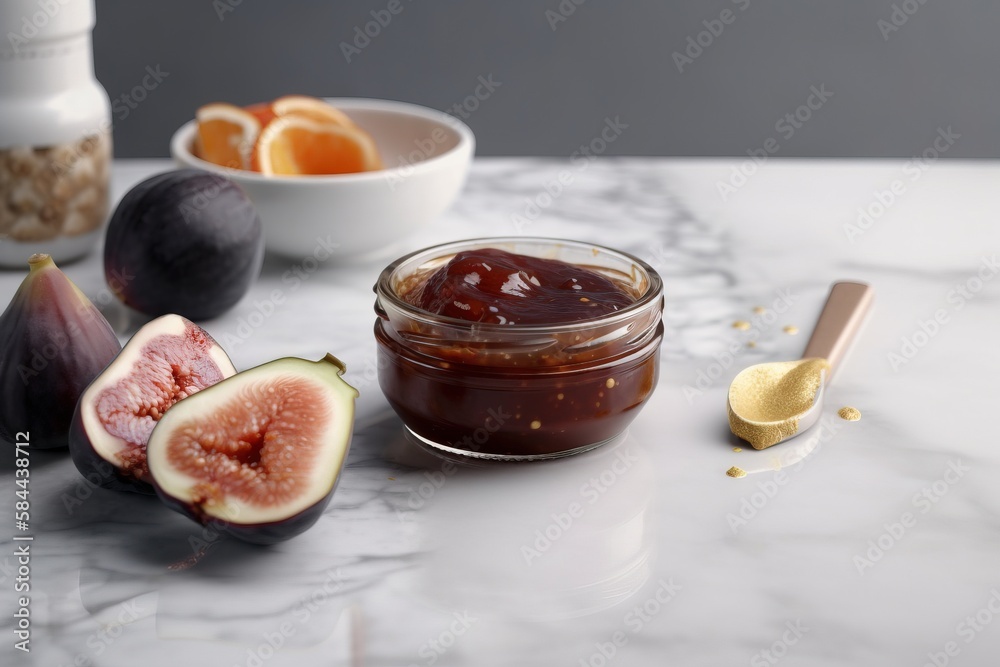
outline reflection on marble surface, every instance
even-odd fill
[[[429,603],[448,608],[468,608],[478,615],[540,621],[588,615],[614,605],[634,594],[649,577],[649,546],[645,514],[653,482],[648,457],[626,436],[595,450],[552,464],[561,467],[557,478],[545,463],[519,466],[427,459],[417,467],[425,469],[424,478],[408,495],[405,520],[419,522],[425,550],[453,556],[435,561],[415,576]]]
[[[997,350],[1000,232],[994,190],[999,168],[989,163],[935,164],[864,236],[849,239],[844,230],[876,189],[899,175],[897,163],[771,161],[726,203],[715,188],[736,161],[603,160],[579,165],[543,160],[478,160],[457,206],[418,239],[399,240],[400,251],[454,239],[517,233],[582,239],[631,251],[651,263],[665,277],[666,329],[660,386],[624,438],[586,454],[544,463],[499,464],[449,459],[410,443],[377,387],[371,287],[388,256],[353,266],[327,266],[291,280],[296,263],[269,257],[259,284],[230,314],[204,324],[243,369],[285,354],[316,358],[331,350],[348,363],[350,381],[361,390],[354,443],[337,493],[318,525],[298,538],[268,549],[242,544],[171,513],[155,499],[95,490],[59,453],[32,453],[31,655],[13,651],[11,613],[3,613],[2,664],[114,666],[187,664],[235,666],[626,665],[922,665],[951,647],[954,665],[993,665],[999,633],[997,558],[1000,554],[1000,460],[992,427],[1000,360]],[[807,332],[837,278],[873,283],[877,305],[827,395],[820,425],[795,439],[759,453],[730,436],[724,398],[733,375],[752,363],[797,358],[806,339],[782,331],[790,323]],[[107,299],[97,255],[63,268],[103,308],[123,338],[141,322]],[[0,533],[3,610],[13,608],[16,564],[10,533]],[[116,165],[115,193],[167,164],[150,162]],[[0,494],[13,506],[13,462],[0,460]],[[252,315],[277,289],[284,301],[270,318]],[[0,296],[9,299],[22,275],[1,273]],[[556,196],[545,188],[565,170],[572,179]],[[858,423],[836,417],[844,404],[862,410]],[[725,476],[732,465],[750,473],[740,480]],[[732,328],[734,319],[752,323],[746,331]]]

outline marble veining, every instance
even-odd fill
[[[632,252],[653,265],[666,281],[665,335],[660,386],[627,435],[592,452],[554,462],[504,465],[442,458],[408,441],[377,387],[371,286],[389,256],[350,266],[325,266],[297,284],[285,280],[290,261],[268,257],[259,285],[232,312],[205,325],[243,369],[280,356],[338,354],[361,393],[353,447],[332,504],[313,530],[266,550],[244,545],[171,513],[153,498],[125,496],[90,487],[64,454],[35,452],[32,461],[32,653],[13,651],[11,615],[2,615],[2,663],[45,666],[228,665],[256,666],[409,665],[922,665],[950,649],[952,665],[992,666],[1000,637],[1000,500],[995,417],[999,280],[992,280],[1000,245],[994,189],[997,165],[936,165],[869,231],[853,241],[844,233],[874,183],[895,172],[892,164],[769,162],[730,200],[721,202],[716,191],[738,160],[602,159],[587,163],[513,158],[477,160],[461,200],[432,227],[401,243],[402,251],[459,238],[523,234],[588,240]],[[751,363],[798,358],[832,281],[862,279],[876,287],[876,308],[828,391],[818,427],[788,442],[758,453],[728,433],[724,395],[735,373]],[[106,298],[98,254],[63,268],[102,308],[124,340],[141,322]],[[0,600],[13,601],[13,541],[0,530]],[[116,163],[114,196],[166,162]],[[255,303],[279,288],[286,301],[258,327],[247,325]],[[0,493],[12,507],[14,470],[10,456],[0,462]],[[0,298],[9,299],[23,274],[0,272]],[[836,415],[845,404],[861,409],[863,420],[849,423]],[[732,465],[748,471],[740,480],[725,476]],[[950,201],[957,214],[945,220],[938,215]],[[744,332],[730,326],[735,319],[752,322]],[[948,200],[960,180],[964,200]]]

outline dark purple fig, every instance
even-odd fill
[[[193,320],[213,318],[232,308],[246,293],[259,275],[263,259],[264,245],[261,223],[253,204],[237,185],[218,175],[195,169],[184,169],[156,175],[136,185],[122,198],[111,218],[107,229],[104,254],[106,278],[110,287],[125,304],[153,317],[173,312]]]
[[[37,448],[65,447],[74,409],[85,388],[118,353],[121,346],[110,325],[93,303],[59,270],[47,254],[37,254],[29,257],[29,272],[0,319],[0,439],[14,443],[17,432],[29,432],[31,446]]]
[[[110,489],[152,493],[146,459],[146,445],[157,422],[175,403],[235,374],[236,370],[227,355],[208,333],[192,322],[178,315],[166,315],[149,322],[135,333],[118,356],[82,393],[74,415],[69,440],[71,455],[79,471],[95,484]]]
[[[210,524],[242,540],[259,544],[272,544],[302,533],[317,521],[333,494],[348,452],[353,427],[354,403],[359,393],[341,378],[345,366],[331,354],[317,362],[294,358],[280,359],[240,373],[178,403],[157,423],[147,446],[148,467],[157,494],[171,508],[203,524]]]

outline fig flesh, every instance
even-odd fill
[[[37,448],[65,447],[75,406],[84,389],[107,365],[122,348],[112,328],[98,309],[56,266],[47,254],[35,254],[29,260],[29,272],[0,318],[0,438],[13,443],[18,432],[29,432],[31,446]]]
[[[240,373],[178,403],[159,421],[150,438],[147,450],[149,470],[157,494],[171,508],[203,524],[211,524],[241,540],[259,544],[271,544],[291,538],[312,526],[319,518],[333,494],[349,448],[353,427],[354,403],[359,393],[341,378],[345,366],[331,354],[316,362],[293,358],[280,359]]]
[[[156,175],[134,186],[120,201],[110,219],[106,234],[104,257],[106,280],[117,296],[127,305],[151,316],[175,313],[196,321],[215,317],[232,308],[247,292],[258,276],[263,262],[264,244],[261,222],[253,205],[240,187],[221,176],[197,169],[182,169]]]
[[[137,331],[117,357],[82,393],[75,412],[69,439],[72,458],[82,474],[97,485],[110,489],[152,493],[146,461],[146,444],[157,422],[177,402],[236,373],[234,366],[222,348],[199,326],[179,315],[166,315],[149,322]]]

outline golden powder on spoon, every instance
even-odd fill
[[[861,419],[861,413],[858,409],[849,406],[845,406],[838,411],[838,415],[843,419],[849,421],[857,421]]]
[[[728,405],[730,427],[734,434],[752,444],[755,449],[763,449],[797,433],[799,417],[812,407],[825,373],[829,371],[829,363],[824,359],[813,358],[792,362],[774,362],[749,367],[740,373],[730,387]]]

